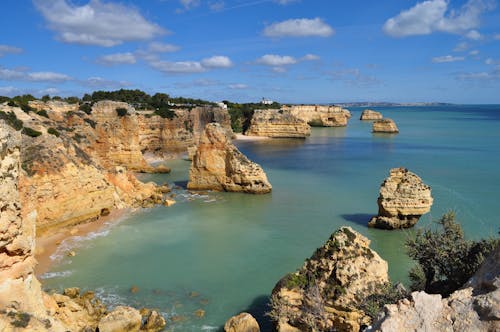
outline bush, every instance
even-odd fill
[[[42,110],[35,113],[37,113],[37,114],[44,117],[49,118],[48,114],[46,110]]]
[[[400,284],[393,285],[389,282],[384,285],[379,291],[379,293],[375,293],[370,295],[363,299],[360,305],[360,309],[373,319],[377,317],[378,313],[382,311],[383,307],[387,304],[393,304],[404,298],[408,297],[408,293],[404,287]]]
[[[21,130],[23,127],[23,122],[17,118],[14,112],[10,112],[6,113],[7,112],[0,111],[0,119],[1,119],[5,120],[8,125],[9,125],[17,131]]]
[[[42,135],[42,133],[38,131],[28,127],[24,127],[22,131],[22,133],[28,136],[33,137],[37,137],[41,135]]]
[[[51,128],[48,128],[47,132],[50,134],[55,136],[58,137],[60,136],[60,134],[55,128],[49,127]]]
[[[174,111],[170,109],[165,107],[161,107],[154,111],[154,114],[158,115],[163,118],[166,118],[171,119],[175,117],[175,113]]]
[[[116,112],[119,117],[122,117],[127,115],[128,114],[128,110],[125,108],[116,108]]]
[[[478,241],[466,240],[462,229],[459,223],[455,221],[455,216],[453,212],[448,212],[437,222],[443,229],[438,231],[424,230],[418,230],[414,238],[407,240],[406,245],[409,256],[416,261],[418,265],[410,270],[411,290],[424,290],[429,293],[447,296],[464,285],[467,280],[475,273],[485,258],[499,243],[498,239],[489,239]]]
[[[87,118],[85,118],[84,121],[87,122],[94,130],[96,127],[96,122],[91,119]]]
[[[10,100],[7,104],[8,106],[13,107],[18,107],[18,106],[14,101]]]
[[[79,110],[80,110],[90,115],[92,111],[92,107],[91,103],[83,103],[79,105]]]

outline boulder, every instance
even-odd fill
[[[276,138],[303,138],[310,136],[311,130],[309,125],[303,120],[296,117],[289,110],[273,109],[269,109],[265,110],[255,110],[254,114],[253,114],[250,126],[244,135],[253,136],[262,136]]]
[[[360,309],[361,302],[368,296],[377,293],[389,280],[387,263],[375,252],[369,248],[369,240],[349,227],[343,227],[331,235],[322,247],[318,248],[299,270],[286,276],[279,281],[272,292],[272,305],[271,317],[276,322],[279,332],[290,331],[359,331],[361,327],[370,325],[371,318]]]
[[[375,133],[399,133],[399,130],[395,123],[392,119],[386,118],[384,119],[377,120],[373,122],[372,132]]]
[[[391,229],[408,228],[414,226],[422,215],[430,211],[433,201],[431,194],[431,188],[422,182],[421,178],[407,169],[403,168],[395,168],[390,170],[390,175],[381,185],[378,201],[379,210],[378,215],[374,217],[369,221],[368,226],[383,229]]]
[[[225,323],[224,328],[224,332],[260,332],[260,328],[257,322],[253,316],[248,313],[244,312],[232,317]]]
[[[361,115],[360,120],[381,120],[383,117],[383,115],[379,112],[373,110],[367,109],[363,111]]]
[[[162,331],[166,325],[166,322],[163,316],[156,311],[155,310],[151,310],[146,317],[144,325],[141,329],[141,331],[153,332]]]
[[[140,331],[142,321],[142,317],[139,311],[133,308],[124,306],[118,306],[111,312],[102,318],[98,324],[98,328],[100,332],[127,332]]]
[[[261,166],[251,161],[236,148],[232,143],[221,126],[216,123],[211,123],[206,126],[204,133],[201,138],[196,152],[191,164],[187,188],[191,190],[210,190],[261,194],[270,192],[272,188],[271,184],[268,182],[267,177]]]

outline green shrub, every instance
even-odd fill
[[[10,101],[10,98],[5,96],[0,96],[0,104],[2,104],[2,103]]]
[[[0,119],[2,119],[6,121],[6,123],[17,131],[21,130],[23,127],[23,122],[17,118],[14,112],[10,112],[6,113],[7,112],[0,111]]]
[[[371,294],[364,298],[365,294],[361,294],[362,301],[360,305],[360,309],[373,319],[377,318],[378,313],[382,311],[383,307],[387,304],[393,304],[404,298],[408,297],[409,294],[404,287],[400,284],[393,285],[390,282],[385,284],[382,288],[378,290],[378,293]]]
[[[60,134],[55,128],[49,127],[51,128],[48,128],[47,132],[50,134],[55,136],[58,137],[60,136]]]
[[[8,106],[13,107],[18,107],[17,103],[11,100],[7,103]]]
[[[35,113],[37,113],[37,114],[44,117],[49,118],[48,114],[46,110],[41,110]]]
[[[154,111],[154,114],[158,115],[163,118],[166,118],[171,119],[175,117],[175,111],[172,110],[166,107],[160,107]]]
[[[12,326],[20,328],[25,328],[28,326],[31,319],[31,315],[28,313],[22,312],[20,313],[16,313],[14,319],[11,323]]]
[[[28,136],[33,137],[37,137],[41,135],[42,135],[42,133],[38,131],[28,127],[24,127],[22,131],[22,133]]]
[[[92,110],[92,105],[89,103],[83,103],[79,105],[79,110],[80,110],[86,113],[87,114],[91,114]]]
[[[443,229],[434,231],[428,229],[424,231],[418,230],[415,237],[407,240],[406,245],[409,256],[416,261],[418,265],[410,270],[411,290],[424,290],[428,293],[439,294],[447,296],[462,286],[476,271],[485,258],[499,243],[498,239],[491,238],[478,241],[466,240],[462,229],[459,223],[455,221],[455,216],[452,211],[442,216],[438,223]]]
[[[87,118],[85,118],[84,121],[87,122],[94,130],[96,127],[96,122],[91,119]]]
[[[116,108],[116,112],[119,117],[122,117],[127,115],[128,114],[128,110],[125,108]]]

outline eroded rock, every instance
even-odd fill
[[[379,120],[383,119],[383,115],[379,112],[373,110],[367,109],[363,111],[360,117],[360,120]]]
[[[283,106],[282,109],[290,112],[294,116],[304,121],[312,126],[327,127],[345,127],[351,115],[349,111],[338,106],[318,105],[294,105],[292,106]]]
[[[253,136],[262,136],[276,138],[304,138],[310,135],[311,131],[310,127],[305,121],[294,116],[289,110],[275,109],[269,109],[265,110],[255,110],[251,122],[250,126],[244,135]]]
[[[388,118],[384,118],[384,119],[377,120],[373,122],[372,131],[374,133],[399,133],[399,130],[395,123],[392,119]]]
[[[142,316],[139,311],[133,308],[124,306],[118,306],[111,312],[102,318],[99,322],[98,327],[100,332],[137,332],[141,327]]]
[[[257,322],[253,316],[248,313],[244,312],[232,317],[225,323],[224,328],[224,332],[260,332],[260,328]]]

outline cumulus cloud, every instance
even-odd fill
[[[496,40],[500,40],[500,34],[496,34],[492,37]]]
[[[320,57],[317,55],[311,54],[307,54],[300,59],[303,61],[313,61],[320,60]]]
[[[469,55],[474,56],[478,55],[480,52],[479,50],[471,50],[469,53]]]
[[[117,81],[105,79],[101,77],[89,77],[88,79],[80,81],[80,84],[93,88],[107,88],[111,89],[116,88],[126,87],[131,85],[131,83],[124,81]]]
[[[467,42],[462,42],[458,44],[457,44],[455,48],[454,47],[453,51],[458,52],[466,51],[470,46],[469,45]]]
[[[148,50],[149,52],[158,53],[169,53],[179,51],[180,47],[176,45],[163,43],[159,42],[153,42],[148,45]]]
[[[72,80],[70,76],[64,74],[53,72],[48,71],[38,72],[30,72],[26,70],[9,69],[0,67],[0,79],[8,81],[20,81],[43,82],[62,82]]]
[[[273,1],[281,5],[286,5],[291,3],[301,1],[299,0],[275,0]]]
[[[17,54],[22,52],[23,50],[20,48],[12,46],[6,45],[0,45],[0,57],[2,57],[8,54]]]
[[[465,34],[465,37],[472,40],[481,40],[483,38],[481,34],[476,30],[471,30]]]
[[[176,74],[185,73],[198,73],[206,71],[206,68],[203,67],[200,62],[194,61],[182,61],[174,62],[168,61],[159,60],[150,62],[150,64],[153,68],[165,73],[172,73]]]
[[[478,27],[480,23],[480,17],[482,13],[493,8],[495,4],[490,0],[470,0],[457,10],[448,10],[449,1],[445,0],[428,0],[416,4],[415,6],[402,12],[396,16],[387,20],[383,27],[383,31],[387,34],[394,37],[402,37],[416,35],[426,35],[437,31],[449,33],[460,34],[465,33]]]
[[[459,57],[448,55],[444,56],[441,56],[432,58],[432,62],[435,63],[444,63],[453,62],[462,61],[466,58],[462,57]]]
[[[199,6],[201,2],[199,1],[201,0],[180,0],[181,5],[187,10],[194,8]]]
[[[323,37],[327,37],[334,34],[334,29],[327,24],[320,18],[309,19],[305,18],[301,18],[299,19],[290,19],[285,21],[273,23],[265,28],[263,34],[268,37],[306,37],[310,36]]]
[[[99,58],[98,58],[96,62],[100,64],[108,66],[126,64],[135,64],[137,60],[134,54],[129,52],[125,52],[127,53],[118,53],[106,55]]]
[[[80,6],[64,0],[34,0],[34,4],[38,10],[43,16],[47,22],[50,29],[56,32],[57,38],[66,43],[73,43],[87,45],[95,45],[108,47],[117,45],[125,42],[151,39],[166,32],[163,28],[154,23],[147,21],[135,8],[119,4],[97,0],[91,0],[88,4]]]
[[[240,90],[249,88],[248,87],[248,85],[239,83],[237,84],[231,84],[227,86],[231,89],[235,89]]]
[[[283,56],[272,54],[267,54],[263,56],[256,60],[256,63],[259,64],[269,66],[280,66],[296,64],[297,60],[293,57],[289,56]]]
[[[201,62],[201,65],[206,68],[228,68],[232,66],[233,65],[231,60],[226,56],[211,56],[213,57],[203,59]]]

